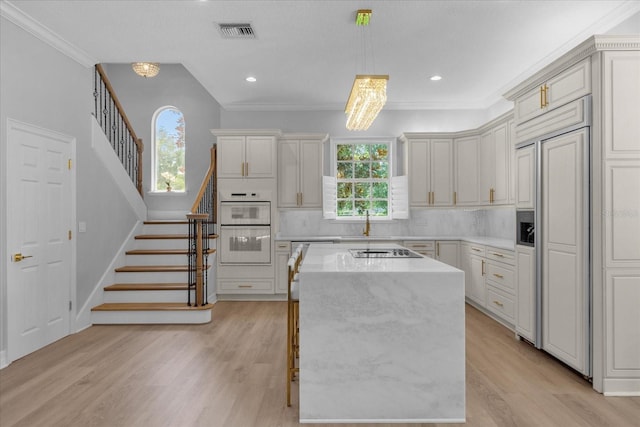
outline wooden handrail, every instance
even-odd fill
[[[135,145],[136,154],[135,161],[135,177],[130,163],[128,163],[119,150],[116,150],[117,144],[112,135],[113,132],[118,133],[117,128],[111,128],[104,125],[103,121],[110,112],[104,109],[100,115],[100,123],[103,130],[108,137],[129,175],[133,181],[139,194],[143,197],[142,166],[143,168],[142,156],[144,145],[141,138],[138,138],[130,121],[124,111],[124,109],[117,96],[101,64],[95,64],[95,70],[99,76],[100,84],[100,91],[98,91],[98,81],[95,82],[96,111],[94,111],[98,120],[98,104],[102,109],[102,88],[105,89],[109,97],[104,99],[109,101],[109,106],[113,105],[115,109],[114,113],[119,119],[118,123],[122,123],[128,134],[127,141],[131,140]]]
[[[114,90],[101,64],[96,64],[96,68],[104,83],[106,88],[108,91],[125,123],[127,128],[129,132],[132,136],[140,153],[143,149],[142,140],[138,138],[129,120],[124,111],[124,109],[116,95]]]
[[[216,148],[215,146],[210,149],[210,165],[205,177],[202,183],[199,191],[193,204],[191,209],[191,213],[196,213],[204,195],[209,182],[216,169]],[[215,205],[212,209],[216,209]]]

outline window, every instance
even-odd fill
[[[390,143],[364,143],[360,142],[350,143],[341,142],[336,144],[335,154],[337,197],[337,217],[363,217],[368,211],[370,216],[379,217],[389,217]]]
[[[161,108],[155,113],[153,121],[153,130],[154,134],[153,141],[152,176],[152,191],[171,191],[182,192],[186,191],[185,176],[185,121],[182,112],[176,108],[170,106]]]

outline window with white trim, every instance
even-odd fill
[[[183,113],[174,106],[166,106],[157,110],[153,118],[153,136],[152,141],[153,145],[152,168],[152,191],[169,191],[182,192],[186,191],[186,178],[185,155],[186,142],[185,135],[185,121]]]
[[[324,190],[323,209],[325,218],[342,219],[362,219],[368,213],[372,219],[408,218],[408,198],[406,177],[393,177],[392,157],[393,145],[391,140],[336,140],[332,145],[332,163],[333,177],[324,177],[323,184]]]

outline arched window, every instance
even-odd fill
[[[166,106],[157,110],[153,119],[153,139],[152,178],[153,186],[152,191],[171,191],[182,192],[186,191],[185,176],[185,121],[182,112],[173,106]]]

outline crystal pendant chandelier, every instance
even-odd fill
[[[345,113],[347,116],[346,128],[349,130],[367,130],[380,112],[386,102],[386,88],[389,75],[356,75],[345,109]],[[358,10],[356,16],[356,26],[368,26],[372,10]]]
[[[156,76],[159,72],[160,67],[158,63],[142,62],[136,62],[132,63],[132,67],[136,74],[146,78],[148,77],[152,77]]]

